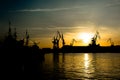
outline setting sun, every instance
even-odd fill
[[[93,36],[91,33],[80,33],[78,36],[79,40],[80,38],[84,44],[89,44],[91,39]]]

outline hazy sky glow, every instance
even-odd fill
[[[52,39],[56,32],[58,30],[63,33],[65,38],[66,44],[70,44],[71,40],[74,38],[78,40],[79,40],[78,34],[87,33],[94,34],[96,31],[97,30],[100,32],[101,38],[99,41],[100,43],[100,45],[110,45],[107,41],[108,38],[112,38],[115,44],[118,45],[120,44],[120,0],[0,0],[0,36],[6,35],[8,28],[8,20],[10,19],[12,24],[12,28],[16,27],[17,29],[19,39],[24,37],[25,30],[28,29],[28,31],[32,40],[35,40],[36,42],[40,42],[40,47],[52,47]],[[82,43],[77,43],[74,45],[87,45],[85,44],[81,42]]]

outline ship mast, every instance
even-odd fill
[[[9,28],[8,35],[11,35],[11,22],[9,20]]]
[[[26,29],[26,41],[25,45],[28,46],[29,40],[29,35]]]

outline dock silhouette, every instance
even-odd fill
[[[17,37],[18,37],[17,34],[16,28],[14,28],[14,32],[12,32],[11,26],[11,22],[9,22],[9,27],[7,37],[6,35],[4,41],[0,43],[1,56],[2,61],[1,64],[1,71],[3,75],[8,75],[12,74],[12,76],[11,77],[23,75],[24,77],[24,74],[34,75],[41,75],[42,73],[42,68],[40,68],[40,66],[44,60],[44,54],[47,53],[53,53],[54,55],[54,60],[58,60],[58,54],[61,53],[94,53],[120,53],[120,47],[119,45],[115,46],[114,43],[110,37],[107,41],[111,43],[111,46],[100,46],[100,44],[97,44],[97,39],[100,38],[99,32],[96,32],[94,36],[92,37],[91,42],[88,46],[73,46],[73,43],[77,41],[74,39],[73,39],[71,44],[70,45],[66,45],[63,33],[60,33],[58,30],[57,33],[53,38],[52,42],[53,44],[53,48],[39,48],[39,47],[35,41],[31,41],[34,43],[32,46],[29,46],[30,36],[27,30],[26,29],[25,38],[23,39],[18,40]],[[61,49],[59,45],[60,43],[60,39],[62,42],[62,46]]]
[[[58,31],[57,30],[56,37],[55,35],[52,42],[53,44],[53,50],[54,52],[67,53],[108,53],[106,52],[113,53],[120,53],[120,45],[116,45],[115,47],[114,43],[110,37],[108,40],[111,44],[110,46],[100,46],[99,42],[97,45],[97,39],[100,39],[100,35],[98,31],[97,30],[95,34],[91,39],[91,43],[87,46],[73,46],[73,43],[78,41],[75,40],[74,38],[71,43],[69,44],[71,45],[66,45],[65,42],[65,38],[64,40],[63,34]],[[62,46],[63,47],[59,48],[60,40],[60,38],[62,42]]]
[[[88,46],[74,46],[73,44],[76,42],[78,42],[74,39],[73,38],[70,44],[71,45],[66,45],[66,42],[64,38],[64,34],[59,31],[57,31],[55,36],[53,36],[52,45],[53,43],[53,48],[39,48],[38,43],[36,43],[36,42],[32,40],[33,43],[33,45],[31,46],[29,46],[29,42],[32,41],[30,40],[30,36],[27,29],[25,35],[25,36],[26,37],[20,40],[17,39],[18,35],[17,37],[17,32],[15,27],[14,30],[13,35],[12,32],[11,27],[11,23],[9,20],[9,25],[8,34],[5,38],[3,42],[3,43],[0,44],[0,46],[1,50],[5,50],[5,52],[8,48],[11,52],[11,50],[13,51],[18,49],[22,49],[20,50],[24,49],[24,53],[25,51],[27,54],[26,50],[30,52],[36,52],[42,54],[41,56],[43,56],[45,52],[46,53],[78,53],[85,52],[90,53],[88,52],[93,53],[91,52],[100,53],[102,52],[103,53],[109,52],[112,53],[110,52],[114,53],[112,52],[119,53],[120,51],[120,45],[114,45],[114,43],[110,37],[107,41],[108,43],[109,41],[111,45],[109,46],[100,46],[99,42],[97,45],[97,40],[100,39],[100,35],[98,31],[96,31],[96,32],[92,38],[91,39],[91,44],[90,42]],[[62,43],[62,47],[60,47],[60,43],[61,45]],[[61,43],[60,42],[61,39]]]
[[[44,62],[44,54],[37,44],[33,44],[32,46],[27,45],[29,44],[29,39],[30,37],[26,29],[26,38],[18,40],[17,37],[16,27],[14,30],[14,32],[12,35],[11,22],[9,22],[9,27],[7,37],[6,35],[4,41],[0,44],[1,56],[1,71],[2,75],[7,76],[11,77],[9,78],[14,78],[18,76],[18,78],[23,77],[24,77],[25,74],[29,75],[33,75],[35,72],[36,74],[39,73],[41,71],[39,67],[40,63],[42,63],[43,60]]]

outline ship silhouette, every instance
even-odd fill
[[[101,38],[100,37],[99,33],[97,30],[94,36],[92,37],[91,42],[88,46],[73,46],[74,42],[76,42],[76,40],[74,38],[72,41],[70,44],[71,45],[66,45],[63,33],[60,33],[58,30],[57,33],[53,38],[52,42],[53,44],[53,48],[39,48],[39,47],[35,41],[32,42],[35,43],[31,46],[29,46],[30,37],[27,30],[26,29],[25,38],[19,40],[18,38],[17,40],[17,32],[15,27],[14,32],[12,35],[11,23],[9,20],[9,28],[7,36],[5,36],[5,39],[0,43],[1,59],[1,71],[2,75],[4,75],[12,77],[17,76],[21,77],[21,75],[24,76],[25,74],[30,75],[41,75],[42,73],[42,68],[40,68],[40,66],[44,60],[44,54],[47,53],[54,53],[54,60],[57,60],[58,56],[58,53],[120,53],[120,45],[116,45],[115,47],[114,43],[110,37],[108,40],[111,44],[111,46],[100,46],[100,44],[97,44],[97,39]],[[61,48],[59,47],[60,41],[61,40],[62,42],[62,46]]]
[[[28,33],[26,29],[26,37],[23,39],[18,40],[17,37],[16,27],[14,30],[14,32],[12,35],[11,23],[9,20],[9,28],[7,36],[6,35],[4,41],[0,44],[1,58],[1,71],[2,75],[12,77],[10,78],[18,77],[16,76],[23,77],[25,74],[30,75],[34,75],[32,74],[37,73],[41,70],[39,68],[40,62],[41,64],[43,60],[44,62],[44,54],[40,48],[39,48],[37,44],[34,43],[32,46],[27,45],[29,44],[29,38],[30,38]]]
[[[53,45],[53,46],[52,50],[51,48],[41,48],[41,50],[35,41],[31,41],[35,44],[31,46],[29,46],[30,37],[27,30],[26,29],[25,38],[20,40],[17,39],[17,34],[16,29],[15,27],[14,32],[12,36],[11,26],[11,22],[9,20],[9,27],[8,34],[5,38],[3,42],[0,46],[0,49],[6,51],[11,51],[15,52],[13,51],[18,50],[19,53],[19,50],[24,52],[21,53],[34,53],[34,52],[39,54],[40,52],[40,56],[43,56],[45,52],[46,53],[61,53],[59,52],[68,53],[78,53],[85,52],[89,53],[90,52],[99,53],[103,52],[101,53],[111,52],[109,53],[113,52],[118,53],[120,52],[120,45],[114,45],[114,43],[110,37],[108,40],[111,44],[111,46],[100,46],[100,44],[97,44],[97,39],[100,39],[100,36],[98,31],[97,30],[95,34],[91,39],[91,43],[87,46],[73,46],[74,42],[78,42],[74,39],[72,39],[72,43],[71,41],[70,45],[66,45],[63,33],[62,33],[59,31],[58,30],[55,36],[54,36],[52,41]],[[62,47],[60,49],[59,43],[60,45],[60,39],[62,43]]]

